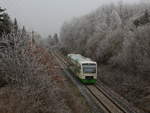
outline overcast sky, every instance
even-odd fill
[[[48,35],[48,34],[59,33],[61,27],[65,20],[66,21],[72,19],[73,17],[77,17],[83,15],[84,15],[94,10],[103,4],[121,1],[122,0],[0,0],[0,6],[4,7],[2,8],[7,8],[7,11],[12,18],[16,17],[19,22],[21,25],[25,25],[28,29],[28,30],[32,30],[33,29],[38,32],[42,34],[44,37]],[[141,0],[123,0],[123,1],[132,3],[140,1]]]

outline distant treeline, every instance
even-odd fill
[[[7,10],[0,7],[0,36],[2,36],[2,34],[8,34],[14,32],[12,33],[23,32],[21,31],[26,32],[25,26],[22,27],[24,28],[20,28],[18,25],[17,19],[16,18],[13,20],[12,20],[6,11]]]

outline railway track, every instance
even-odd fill
[[[104,113],[141,113],[139,112],[134,109],[131,109],[127,106],[129,105],[125,105],[120,102],[117,98],[116,96],[115,99],[113,94],[112,96],[108,90],[107,92],[107,87],[105,90],[105,87],[99,82],[94,85],[85,85],[85,86],[87,90],[93,97],[94,101],[96,101],[97,105],[101,108]],[[53,55],[57,60],[59,62],[62,69],[67,69],[67,67],[69,64],[65,58],[62,58],[64,57],[60,54],[57,53],[59,52],[53,51],[52,53]]]
[[[129,102],[119,95],[106,86],[100,81],[98,80],[96,84],[96,87],[100,89],[98,90],[101,90],[105,96],[106,96],[112,100],[112,103],[113,101],[115,105],[116,103],[116,106],[121,107],[119,108],[124,109],[124,111],[131,113],[145,113],[141,111],[140,111],[131,104]]]
[[[120,107],[118,106],[109,98],[97,87],[94,85],[89,85],[91,86],[86,86],[88,89],[92,94],[98,101],[101,107],[104,107],[102,109],[107,113],[130,113],[128,112],[127,112]]]

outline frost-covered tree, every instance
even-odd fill
[[[14,19],[13,28],[15,33],[17,33],[19,28],[18,27],[18,23],[16,18]]]
[[[55,46],[59,41],[58,34],[56,32],[53,37],[54,42]]]
[[[9,33],[11,32],[12,23],[9,16],[5,11],[5,9],[2,9],[0,6],[0,36],[4,33],[8,34]]]
[[[144,22],[148,20],[148,10],[150,10],[150,7],[148,7],[148,4],[125,4],[121,2],[117,5],[113,4],[102,6],[95,11],[79,18],[76,18],[69,22],[66,22],[62,27],[61,34],[60,32],[61,44],[62,46],[66,51],[71,52],[73,51],[79,53],[83,54],[83,55],[91,57],[95,59],[99,62],[111,62],[112,64],[116,64],[115,63],[118,58],[122,53],[126,47],[124,45],[127,41],[126,39],[129,39],[130,35],[128,34],[135,34],[131,32],[133,32],[137,31],[136,27],[134,27],[134,18],[136,18],[140,16],[138,15],[143,15],[144,19],[140,22]],[[132,45],[137,44],[136,40],[134,40]],[[131,64],[136,65],[136,61],[132,60],[131,61],[135,62]],[[139,47],[137,46],[133,47],[130,47],[133,49]],[[126,57],[130,56],[135,56],[132,54],[127,56]],[[127,40],[130,42],[132,42],[132,40]],[[131,53],[135,53],[133,52],[131,51]]]

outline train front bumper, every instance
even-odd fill
[[[80,79],[81,82],[85,84],[92,84],[96,83],[96,79]]]

